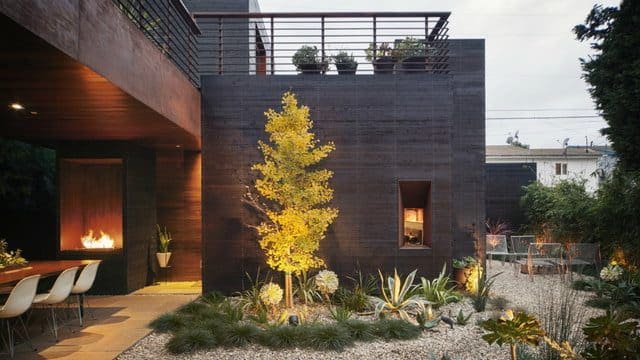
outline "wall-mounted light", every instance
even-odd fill
[[[12,103],[8,106],[12,109],[17,111],[22,110],[24,110],[24,106],[22,104],[15,102],[17,103]]]

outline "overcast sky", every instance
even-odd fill
[[[590,50],[588,45],[578,42],[571,30],[574,25],[582,23],[595,2],[590,0],[402,0],[259,0],[263,12],[332,11],[451,11],[449,30],[452,38],[484,38],[486,42],[486,93],[487,123],[486,130],[487,144],[504,144],[509,133],[519,130],[520,140],[534,147],[560,147],[559,140],[570,138],[569,145],[585,145],[585,136],[595,144],[606,144],[606,139],[597,131],[606,125],[601,118],[563,118],[543,119],[548,117],[585,116],[598,116],[581,75],[579,58],[588,56]],[[620,1],[602,0],[603,6],[618,5]],[[506,117],[526,117],[527,119],[497,120]]]

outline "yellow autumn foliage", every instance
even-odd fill
[[[254,186],[256,191],[265,199],[272,204],[266,212],[269,221],[263,221],[258,227],[261,248],[265,251],[267,264],[272,268],[289,274],[302,272],[314,268],[323,267],[324,261],[316,255],[321,240],[325,238],[326,231],[338,215],[338,210],[327,205],[333,197],[333,191],[328,184],[334,172],[316,167],[318,163],[327,157],[336,147],[331,142],[321,145],[312,132],[313,124],[309,115],[309,107],[299,106],[295,94],[288,92],[283,95],[282,102],[283,107],[281,112],[270,109],[265,113],[267,119],[265,130],[269,135],[269,142],[259,141],[259,148],[263,155],[264,161],[251,167],[260,174]]]

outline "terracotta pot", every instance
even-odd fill
[[[454,268],[453,271],[453,276],[458,288],[460,289],[464,289],[465,288],[465,284],[468,278],[469,274],[469,269],[467,268]]]
[[[158,252],[156,255],[159,265],[161,268],[165,268],[167,267],[172,253],[170,252],[163,253]]]

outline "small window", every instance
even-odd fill
[[[399,200],[399,244],[401,248],[423,248],[431,246],[431,183],[428,181],[399,181],[399,188],[400,193]]]
[[[568,165],[567,163],[563,163],[562,166],[562,174],[565,175],[567,174],[567,165]]]
[[[560,163],[556,163],[555,166],[555,174],[557,175],[561,175],[562,169],[562,164]]]

